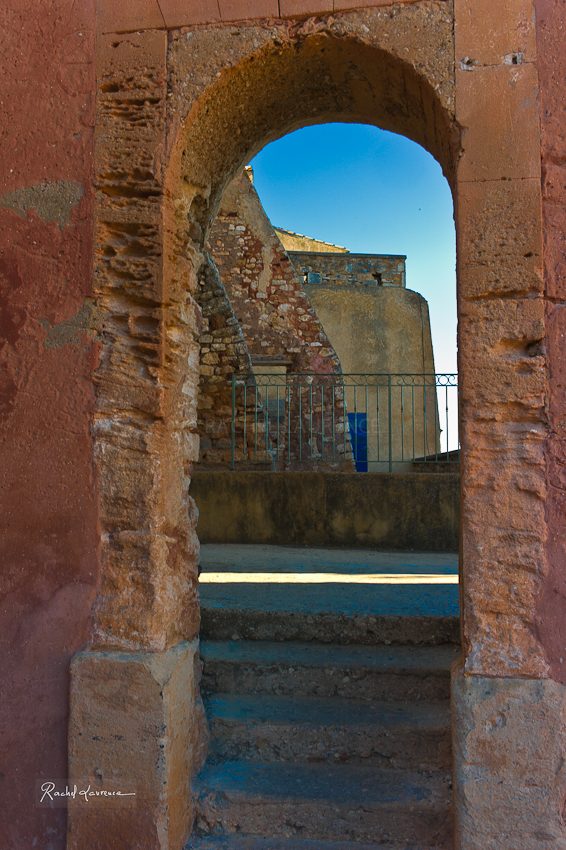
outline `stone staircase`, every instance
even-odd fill
[[[204,636],[201,649],[204,667],[202,687],[211,733],[208,761],[196,784],[197,820],[188,848],[203,850],[370,850],[449,850],[452,844],[449,670],[458,653],[455,607],[440,598],[420,616],[406,611],[406,601],[398,601],[406,616],[384,604],[384,585],[358,582],[359,598],[345,603],[358,609],[344,612],[344,591],[336,581],[319,586],[320,610],[301,610],[301,576],[292,584],[275,580],[270,587],[275,598],[266,606],[258,583],[256,600],[249,572],[244,580],[201,585]],[[390,641],[391,621],[397,622],[404,643]],[[320,619],[323,642],[312,639]],[[235,546],[224,553],[233,569]],[[265,640],[274,619],[276,640]],[[335,579],[336,564],[325,565]],[[350,629],[344,631],[344,617],[349,617]]]

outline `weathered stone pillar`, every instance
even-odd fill
[[[457,172],[457,208],[460,387],[463,456],[462,477],[462,596],[463,664],[453,670],[453,716],[455,772],[456,847],[460,850],[524,850],[566,847],[566,832],[563,818],[564,778],[564,687],[550,679],[545,646],[537,629],[537,604],[548,574],[545,451],[548,432],[545,333],[545,295],[541,214],[541,154],[534,4],[531,0],[513,0],[499,5],[480,0],[455,0],[456,117],[462,130],[462,153]]]
[[[133,848],[140,850],[179,850],[185,842],[193,820],[190,785],[193,768],[202,755],[205,721],[195,682],[195,664],[199,642],[182,643],[163,653],[128,653],[108,651],[85,651],[75,655],[71,668],[71,713],[69,733],[69,789],[77,788],[77,796],[69,800],[67,850]]]
[[[97,847],[115,850],[181,850],[189,836],[193,817],[189,783],[201,756],[206,736],[195,668],[199,626],[197,579],[198,543],[195,531],[196,513],[188,492],[192,461],[198,458],[196,423],[199,313],[180,267],[170,262],[165,274],[163,256],[164,180],[166,158],[167,32],[152,29],[144,32],[99,34],[97,44],[97,93],[95,151],[95,225],[94,286],[100,311],[101,352],[93,430],[99,474],[102,561],[101,582],[93,613],[92,650],[77,654],[72,663],[69,752],[69,784],[77,787],[78,797],[69,803],[68,847],[78,850]],[[94,797],[86,802],[80,792],[90,787],[93,792],[133,792],[135,797]]]

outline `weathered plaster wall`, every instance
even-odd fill
[[[426,301],[419,293],[399,287],[307,285],[305,289],[338,354],[344,373],[434,373],[434,363],[428,306]]]
[[[409,550],[454,551],[458,548],[459,528],[459,475],[446,473],[372,474],[313,472],[210,472],[204,468],[197,468],[191,487],[200,513],[198,529],[201,541],[207,543],[231,543],[359,547]],[[222,524],[217,521],[218,515],[223,517]]]
[[[65,845],[65,809],[38,808],[35,804],[36,781],[66,780],[69,665],[73,654],[89,640],[91,607],[99,580],[99,546],[98,499],[90,429],[94,405],[93,371],[97,364],[96,306],[91,286],[92,236],[92,149],[94,114],[94,1],[58,0],[33,6],[11,0],[1,6],[0,127],[2,170],[0,178],[0,433],[1,591],[0,643],[2,787],[0,842],[4,848],[50,848],[61,850]]]
[[[338,355],[344,375],[390,374],[430,375],[435,373],[428,304],[419,293],[396,286],[361,285],[305,285],[305,290]],[[429,456],[439,449],[438,406],[435,389],[419,386],[412,389],[392,388],[390,401],[386,378],[380,379],[381,389],[379,395],[375,388],[361,389],[356,392],[349,386],[344,393],[348,412],[357,411],[366,414],[368,472],[389,471],[389,406],[391,402],[391,458],[397,461]]]
[[[317,251],[335,253],[349,253],[348,249],[331,243],[324,242],[320,240],[290,231],[275,227],[275,231],[283,246],[288,252],[295,251],[309,251],[307,252]]]

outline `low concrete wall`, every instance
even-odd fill
[[[189,490],[200,512],[197,530],[201,543],[247,543],[289,545],[348,546],[361,548],[410,549],[429,551],[457,551],[459,543],[459,474],[428,473],[412,474],[376,474],[297,472],[217,472],[196,470]]]

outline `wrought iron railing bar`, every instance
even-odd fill
[[[392,473],[392,462],[393,464],[392,455],[392,377],[391,374],[388,378],[388,398],[389,406],[388,413],[388,427],[389,435],[388,433],[389,445],[389,472]]]
[[[264,413],[266,430],[265,437],[265,462],[268,463],[268,440],[270,429],[270,422],[269,399],[269,391],[270,381],[263,385],[265,389],[265,409]]]
[[[310,459],[312,462],[313,454],[313,401],[312,382],[309,387],[309,429],[310,427],[309,445]]]
[[[254,443],[255,449],[254,458],[257,462],[258,456],[258,412],[259,388],[256,383],[255,392],[254,419]]]
[[[425,377],[423,374],[423,415],[424,419],[423,428],[423,440],[424,444],[423,453],[423,457],[426,459],[428,456],[427,422],[426,409],[426,394]]]
[[[302,462],[302,388],[299,384],[298,388],[299,410],[299,461]]]
[[[288,399],[286,414],[288,422],[287,452],[288,462],[291,463],[291,394],[292,386],[290,383],[286,388]]]
[[[448,462],[449,450],[448,452],[449,440],[449,419],[448,396],[448,385],[445,385],[445,405],[446,427],[446,459]]]
[[[278,463],[280,459],[280,388],[277,384],[276,391],[276,433],[277,437],[276,444],[276,457]]]
[[[331,406],[332,414],[331,436],[332,442],[332,460],[335,461],[336,457],[336,442],[335,419],[335,388],[334,383],[331,388],[332,390],[332,402]]]
[[[324,443],[325,439],[324,424],[324,386],[322,383],[320,387],[321,405],[321,458],[324,462]]]
[[[415,389],[414,384],[411,388],[412,392],[412,451],[413,459],[415,456],[415,395],[414,391]]]
[[[379,418],[381,413],[379,403],[379,391],[381,388],[377,383],[377,462],[379,463],[381,459],[381,454],[380,456],[381,448],[380,444],[381,442],[381,437],[379,429]]]
[[[358,428],[357,405],[357,386],[358,385],[354,384],[354,440],[354,457],[356,458],[358,455]]]
[[[243,391],[244,398],[243,411],[243,433],[244,437],[243,454],[244,459],[247,459],[248,450],[247,445],[247,386],[248,385],[244,384]]]
[[[438,397],[436,391],[436,382],[434,385],[434,459],[438,464],[438,447],[440,443],[440,420],[438,412]]]
[[[343,420],[343,455],[345,461],[346,459],[347,433],[348,429],[348,419],[346,397],[346,386],[344,383],[343,388],[343,409],[344,413]]]
[[[404,462],[404,412],[403,395],[404,385],[401,385],[400,389],[401,393],[401,461]]]

